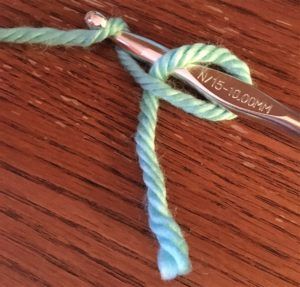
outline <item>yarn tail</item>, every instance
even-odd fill
[[[145,92],[141,103],[141,111],[139,117],[139,123],[135,140],[137,144],[137,153],[139,157],[140,165],[143,171],[143,178],[147,189],[149,224],[152,231],[155,235],[158,241],[160,246],[158,254],[158,265],[162,279],[167,280],[173,279],[179,275],[187,274],[191,269],[191,265],[188,254],[188,247],[180,229],[178,225],[173,218],[168,208],[166,197],[166,191],[164,179],[155,151],[155,132],[157,120],[158,99]]]

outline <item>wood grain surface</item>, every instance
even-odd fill
[[[157,134],[157,151],[167,179],[168,196],[171,210],[182,228],[189,244],[193,270],[189,275],[170,282],[161,282],[156,266],[157,244],[147,225],[145,190],[137,160],[134,141],[141,90],[121,67],[111,42],[106,41],[89,49],[0,44],[0,279],[0,287],[47,286],[82,286],[117,287],[121,286],[280,287],[300,286],[299,213],[299,146],[286,138],[278,136],[258,123],[242,118],[228,122],[214,123],[199,120],[161,101]],[[84,1],[0,0],[0,27],[29,26],[39,27],[46,26],[68,29],[85,27],[83,19],[86,11],[95,10],[114,16],[122,16],[134,32],[143,35],[170,47],[197,42],[214,43],[227,47],[250,65],[255,83],[259,88],[281,102],[299,110],[299,26],[300,5],[298,0],[246,1],[122,0]]]

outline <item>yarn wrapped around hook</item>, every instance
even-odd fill
[[[140,84],[144,91],[140,107],[139,122],[135,139],[139,161],[143,173],[143,177],[147,190],[147,204],[150,228],[159,242],[158,265],[162,279],[169,280],[181,275],[187,274],[191,269],[191,263],[189,259],[188,247],[179,226],[175,221],[168,207],[164,175],[161,170],[155,149],[155,133],[160,99],[167,101],[178,108],[199,118],[214,121],[230,120],[236,117],[233,113],[213,103],[196,98],[189,94],[176,90],[165,82],[176,68],[186,68],[198,64],[213,64],[219,66],[232,75],[247,83],[251,84],[252,82],[248,66],[225,48],[198,43],[193,45],[187,45],[170,50],[155,62],[148,73],[143,70],[135,59],[127,52],[117,47],[117,53],[122,64],[134,78],[136,82]],[[104,28],[96,30],[79,29],[66,31],[50,28],[33,28],[29,27],[13,28],[0,28],[0,42],[42,44],[53,46],[59,45],[68,46],[78,46],[87,47],[124,31],[128,31],[127,24],[120,18],[110,18]]]
[[[186,93],[174,89],[167,84],[165,82],[175,69],[180,68],[187,68],[196,64],[214,64],[219,66],[229,73],[235,76],[246,83],[252,83],[250,72],[248,66],[229,51],[229,50],[211,45],[197,44],[180,47],[169,51],[155,62],[147,74],[128,53],[118,48],[117,51],[122,64],[142,87],[144,91],[140,107],[139,122],[135,139],[137,146],[137,153],[139,157],[140,166],[143,171],[143,177],[147,190],[149,224],[159,243],[158,264],[161,275],[163,279],[168,280],[173,279],[177,276],[187,274],[191,269],[191,265],[188,254],[188,246],[178,225],[173,218],[168,208],[164,176],[161,170],[155,150],[155,132],[157,121],[157,116],[159,105],[159,99],[165,100],[184,111],[200,118],[212,121],[230,120],[236,117],[233,113],[224,108],[213,103],[198,99]]]

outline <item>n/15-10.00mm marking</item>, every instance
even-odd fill
[[[237,101],[252,108],[257,111],[261,112],[262,113],[269,114],[271,111],[273,106],[247,93],[243,93],[241,90],[234,87],[227,87],[226,82],[210,75],[209,74],[205,68],[203,68],[197,77],[197,78],[200,82],[206,86],[209,84],[209,85],[217,91],[221,91],[222,90],[226,92],[228,96]]]

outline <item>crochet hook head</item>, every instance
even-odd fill
[[[85,16],[85,21],[87,25],[90,29],[94,29],[105,28],[107,23],[107,19],[104,15],[99,12],[95,11],[89,11]]]
[[[220,71],[199,65],[189,69],[175,69],[174,76],[186,82],[202,94],[211,101],[227,108],[232,111],[261,120],[269,126],[279,128],[284,132],[288,132],[291,136],[296,136],[299,141],[300,137],[300,117],[298,113],[285,106],[254,87]],[[111,38],[116,44],[127,51],[135,57],[139,59],[152,64],[168,51],[167,48],[153,41],[129,32],[124,32]],[[87,13],[85,20],[90,29],[105,28],[107,21],[106,17],[98,12],[92,11]]]
[[[120,34],[112,38],[112,39],[116,44],[130,53],[135,57],[139,59],[149,63],[153,63],[164,53],[169,49],[162,46],[155,42],[145,38],[129,32],[124,32]],[[107,18],[102,14],[96,11],[91,11],[86,14],[85,19],[86,24],[90,29],[94,29],[105,28],[107,24]],[[149,42],[149,47],[147,46],[146,42]]]

